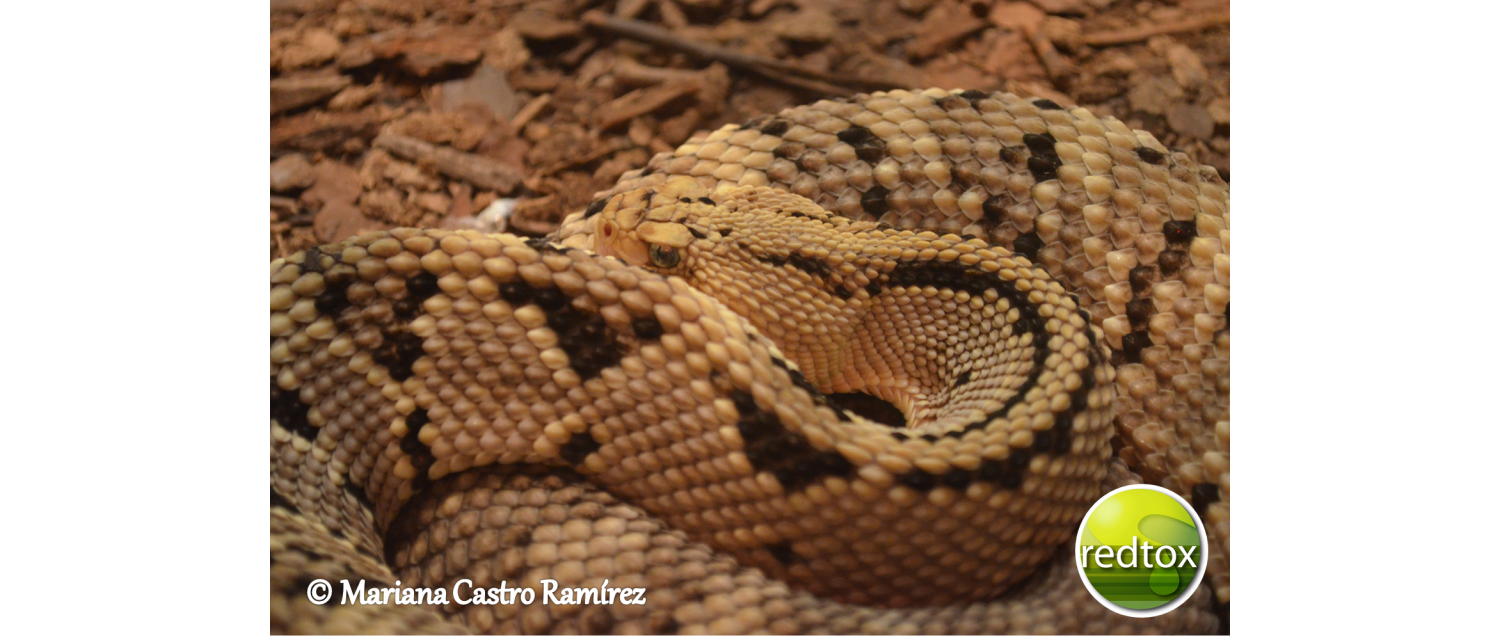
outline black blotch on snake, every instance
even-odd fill
[[[893,427],[901,428],[906,426],[907,420],[905,416],[894,404],[873,395],[860,392],[828,393],[828,400],[834,405],[854,414],[874,422]]]
[[[744,442],[744,451],[747,458],[756,469],[771,472],[787,492],[797,491],[824,476],[848,477],[854,473],[855,466],[836,451],[820,451],[813,448],[801,434],[788,431],[774,412],[760,410],[749,393],[736,388],[731,394],[731,399],[740,415],[737,427]]]
[[[412,374],[412,368],[416,361],[425,354],[423,347],[423,339],[405,331],[397,332],[382,332],[382,344],[371,350],[371,354],[376,363],[385,366],[393,379],[399,382],[407,380]]]
[[[1145,162],[1155,165],[1164,165],[1166,159],[1164,154],[1148,147],[1143,146],[1135,149],[1138,156]]]
[[[1164,226],[1163,232],[1169,244],[1189,244],[1197,234],[1197,229],[1195,221],[1184,221],[1175,220],[1167,222]]]
[[[310,424],[307,417],[309,406],[301,402],[299,392],[283,390],[273,379],[270,383],[271,390],[270,405],[270,418],[308,441],[315,441],[320,429]]]

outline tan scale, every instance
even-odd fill
[[[703,186],[659,179],[607,202],[604,214],[562,229],[564,244],[600,251],[554,249],[509,236],[406,230],[367,235],[272,264],[272,419],[272,483],[289,507],[273,507],[273,629],[293,628],[303,614],[277,606],[310,574],[276,570],[275,545],[304,536],[330,538],[370,561],[393,555],[406,585],[458,576],[519,581],[550,572],[561,580],[643,580],[662,598],[643,610],[473,607],[437,612],[476,631],[716,631],[1005,632],[1210,631],[1217,624],[1202,603],[1147,622],[1120,618],[1090,603],[1059,543],[1070,538],[1084,509],[1103,491],[1112,410],[1143,406],[1113,392],[1182,393],[1197,407],[1225,404],[1219,441],[1189,440],[1227,449],[1227,331],[1219,331],[1200,291],[1227,299],[1226,236],[1218,246],[1191,247],[1216,279],[1151,291],[1153,304],[1190,321],[1165,328],[1170,348],[1195,353],[1196,369],[1174,363],[1176,352],[1142,353],[1175,384],[1148,385],[1140,374],[1111,386],[1112,369],[1086,355],[1096,348],[1068,289],[1029,262],[983,241],[840,222],[800,197],[749,188],[692,198]],[[1067,451],[1030,456],[1019,487],[971,478],[961,490],[905,486],[902,474],[960,472],[1028,449],[1078,389],[1085,368],[1100,382],[1075,417]],[[1044,329],[1018,331],[1013,300],[935,286],[890,286],[873,295],[863,287],[918,262],[958,264],[1019,288]],[[772,419],[797,453],[833,456],[851,468],[800,475],[757,469],[747,455],[746,417]],[[837,411],[818,394],[860,390],[889,399],[908,413],[905,429],[879,425]],[[494,498],[534,501],[537,512],[493,511],[439,528],[421,504],[481,505]],[[830,149],[843,127],[829,118],[870,117],[858,104],[831,104],[826,114],[784,132]],[[593,485],[636,504],[625,521],[647,534],[640,558],[618,562],[618,521],[601,519],[613,501]],[[731,236],[763,250],[797,249],[815,276],[732,256]],[[502,481],[495,463],[570,466],[587,479],[537,470]],[[1187,461],[1224,474],[1220,521],[1227,534],[1227,450]],[[723,149],[769,147],[766,134],[722,132]],[[933,96],[896,93],[913,115],[933,116]],[[1120,454],[1148,471],[1156,449],[1133,442]],[[441,567],[406,573],[436,542],[446,550]],[[598,244],[590,226],[607,219],[619,224],[615,244]],[[572,497],[503,488],[503,482],[536,482]],[[713,171],[754,187],[767,173],[728,171]],[[1028,391],[1005,415],[978,421],[1024,388]],[[919,137],[911,152],[946,153],[942,142]],[[1030,380],[1038,338],[1052,354]],[[663,277],[645,269],[664,260],[683,277]],[[472,552],[479,548],[506,558],[485,564]],[[505,530],[536,528],[504,545]],[[1085,308],[1105,296],[1078,290]],[[821,179],[813,197],[839,184]],[[833,161],[855,165],[842,150]],[[800,367],[812,385],[793,379]]]
[[[1082,108],[1052,109],[1010,94],[930,90],[881,92],[787,109],[770,118],[758,118],[758,130],[781,121],[787,128],[780,134],[759,133],[750,147],[776,150],[766,185],[809,198],[825,209],[855,221],[874,220],[902,229],[968,234],[1013,251],[1018,238],[1035,232],[1037,262],[1077,297],[1115,356],[1117,454],[1146,479],[1193,500],[1195,490],[1217,494],[1202,515],[1210,537],[1209,579],[1219,603],[1229,603],[1230,492],[1229,457],[1229,187],[1214,168],[1196,164],[1184,154],[1166,149],[1149,132],[1133,130],[1115,118],[1100,118]],[[676,176],[700,176],[698,148],[723,141],[723,153],[737,146],[729,140],[747,133],[738,125],[728,125],[654,158],[643,169],[624,173],[617,186],[598,197],[662,184]],[[1058,178],[1039,182],[1028,167],[1027,134],[1054,136]],[[836,135],[852,126],[866,127],[885,149],[874,164],[857,156],[843,167],[827,162],[830,154],[846,158],[853,146]],[[556,235],[561,241],[591,233],[592,220],[580,212],[566,219]],[[1167,222],[1189,222],[1196,235],[1186,244],[1170,244],[1163,233]],[[860,202],[874,186],[888,190],[884,212],[870,213]],[[1127,334],[1151,337],[1136,362],[1124,359]],[[1132,321],[1126,306],[1134,300],[1150,302],[1145,321]],[[697,178],[707,190],[761,183]],[[944,208],[948,195],[956,194],[956,211]],[[1133,286],[1130,271],[1143,268]]]

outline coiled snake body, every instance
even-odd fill
[[[1228,188],[1216,173],[1115,120],[1009,95],[927,90],[821,102],[698,137],[627,176],[547,240],[411,229],[374,233],[294,255],[271,264],[271,623],[275,632],[792,632],[937,633],[1213,631],[1212,598],[1228,602]],[[1192,497],[1210,533],[1210,584],[1179,610],[1150,620],[1121,617],[1094,603],[1079,580],[1068,546],[1085,511],[1106,487],[1139,481],[1135,474]],[[494,587],[545,589],[563,587],[644,588],[646,604],[489,603],[470,595]],[[344,579],[373,588],[446,588],[449,604],[341,604]],[[317,578],[333,583],[333,603],[313,605],[306,589]]]

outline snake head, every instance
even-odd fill
[[[689,224],[699,209],[713,206],[708,197],[709,192],[691,177],[677,177],[655,187],[631,190],[612,197],[594,214],[579,223],[575,221],[572,232],[563,241],[565,245],[588,249],[600,255],[616,257],[630,264],[665,273],[685,269],[686,248],[694,241],[695,235]]]

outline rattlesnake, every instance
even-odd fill
[[[271,263],[271,622],[275,632],[799,632],[932,633],[1213,631],[1212,599],[1228,602],[1228,188],[1216,173],[1115,120],[1005,94],[932,90],[882,93],[800,107],[698,137],[629,174],[546,240],[410,229],[373,233]],[[1066,548],[1084,512],[1105,489],[1142,477],[1192,497],[1209,530],[1210,584],[1179,610],[1154,619],[1125,618],[1091,601]],[[339,604],[344,579],[371,587],[471,587],[598,587],[645,588],[646,604]],[[333,605],[313,606],[306,589],[317,578],[333,583]]]

